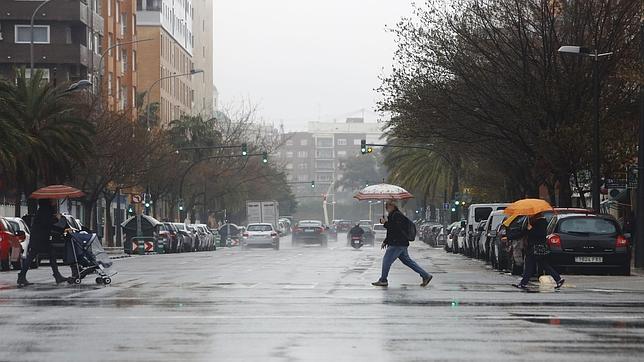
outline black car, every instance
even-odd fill
[[[565,214],[563,215],[554,215],[548,227],[548,236],[547,241],[550,251],[549,261],[556,269],[609,269],[623,275],[630,275],[631,253],[632,248],[628,239],[624,236],[618,223],[611,215],[572,214]]]
[[[293,229],[292,236],[292,241],[293,245],[302,244],[319,244],[325,248],[327,245],[327,233],[322,223],[323,222],[312,220],[302,220],[297,223]]]

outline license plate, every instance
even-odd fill
[[[315,231],[311,229],[310,229],[305,229],[304,232],[309,233],[311,233]]]
[[[603,257],[575,257],[575,262],[578,263],[603,263]]]

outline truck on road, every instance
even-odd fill
[[[247,201],[247,224],[256,223],[269,223],[273,226],[276,231],[279,227],[279,203],[276,201]]]

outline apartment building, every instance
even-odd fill
[[[138,85],[139,91],[149,92],[149,103],[159,102],[159,122],[162,127],[184,115],[192,114],[192,108],[194,99],[192,77],[200,77],[204,74],[189,75],[195,67],[192,59],[194,42],[193,27],[194,9],[192,5],[193,0],[137,0],[137,34],[140,39],[153,39],[139,44],[137,54],[138,62]]]
[[[194,92],[192,108],[194,113],[211,115],[216,108],[216,100],[213,73],[213,64],[214,60],[213,45],[213,0],[192,0],[192,5],[194,9],[193,32],[194,39],[193,58],[194,67],[197,69],[203,69],[204,73],[199,76],[192,77],[192,85]]]
[[[286,169],[287,178],[290,182],[295,195],[299,197],[318,196],[327,191],[332,182],[342,179],[342,173],[339,169],[340,162],[353,155],[359,154],[361,140],[365,139],[370,143],[377,143],[383,135],[378,123],[365,123],[362,118],[348,118],[345,123],[333,122],[309,122],[307,132],[293,132],[284,134],[283,146],[278,149],[277,156]],[[315,188],[311,188],[311,181],[315,181]]]
[[[34,69],[42,70],[46,79],[55,83],[75,82],[84,78],[95,82],[94,74],[98,68],[101,40],[104,35],[104,21],[101,15],[100,0],[54,0],[41,7],[34,17]],[[9,0],[0,0],[0,76],[10,79],[15,78],[15,69],[24,67],[28,78],[30,75],[30,46],[31,34],[30,19],[37,7],[43,3],[39,1]]]
[[[137,32],[136,0],[102,0],[101,7],[104,20],[104,36],[102,42],[102,53],[104,53],[102,64],[103,73],[101,94],[109,110],[116,111],[131,110],[133,120],[136,115],[135,103],[138,90],[137,73]]]

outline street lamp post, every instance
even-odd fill
[[[146,97],[147,99],[145,104],[147,105],[146,116],[147,128],[150,129],[150,93],[154,86],[155,86],[160,82],[167,79],[175,78],[185,76],[190,76],[201,73],[204,73],[204,70],[198,69],[193,69],[188,73],[174,74],[160,78],[154,82],[152,84],[148,89],[146,93]]]
[[[638,182],[636,208],[635,233],[636,240],[635,251],[635,267],[644,267],[644,80],[640,79],[639,91],[640,101],[639,139],[638,156],[638,164],[637,168],[638,172]],[[640,70],[644,65],[644,11],[640,23]]]
[[[30,23],[30,77],[33,77],[34,67],[34,25],[35,17],[37,13],[41,8],[52,0],[45,0],[40,4],[39,4],[33,12],[31,16]]]
[[[600,117],[599,103],[600,91],[599,68],[599,58],[611,55],[613,52],[603,53],[599,54],[597,50],[591,50],[587,48],[578,46],[561,46],[557,52],[591,57],[593,60],[593,70],[592,74],[593,88],[593,105],[594,109],[593,140],[593,154],[592,177],[592,185],[591,192],[593,209],[596,213],[600,213],[600,182],[601,184],[600,171],[601,158],[600,151]]]

